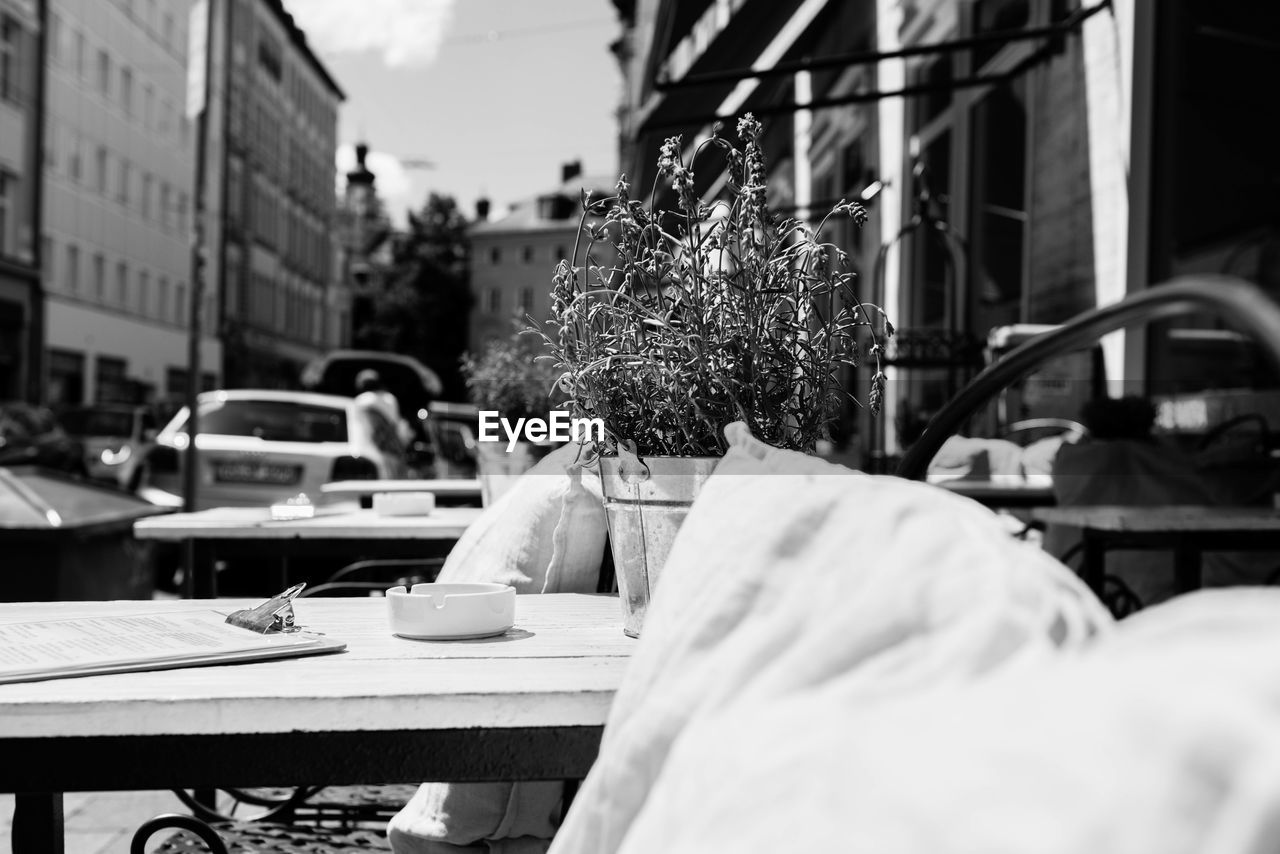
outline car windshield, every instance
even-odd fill
[[[133,414],[127,411],[86,409],[68,411],[61,416],[61,423],[70,434],[81,436],[103,436],[124,437],[131,436],[133,432]]]
[[[270,441],[295,442],[344,442],[348,440],[346,411],[329,406],[318,406],[289,401],[257,400],[227,400],[201,404],[199,430],[203,433],[239,436],[250,436]],[[178,429],[185,431],[185,419]]]

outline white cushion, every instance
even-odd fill
[[[685,775],[696,777],[696,759],[670,764],[730,710],[832,692],[858,705],[977,678],[999,667],[1033,666],[1064,645],[1079,645],[1091,632],[1106,630],[1111,618],[1074,575],[1036,547],[1011,539],[996,515],[976,503],[935,487],[896,478],[869,476],[807,456],[764,446],[736,424],[726,431],[732,447],[697,498],[673,546],[636,651],[608,718],[601,753],[553,844],[553,854],[602,854],[606,852],[668,852],[696,822],[700,806],[721,793],[680,788],[681,809],[660,795]],[[795,720],[789,730],[762,730],[737,746],[737,769],[782,774],[781,786],[807,770],[789,759],[788,737],[805,724]],[[725,823],[716,844],[682,850],[848,850],[842,845],[760,847]],[[790,828],[790,801],[780,797],[760,819]],[[738,783],[728,774],[723,795],[731,799]],[[834,795],[842,784],[830,777],[823,782]]]
[[[607,536],[598,472],[584,466],[577,444],[569,444],[551,453],[525,474],[472,524],[449,554],[437,580],[444,582],[490,582],[510,584],[520,593],[596,592]],[[435,854],[475,852],[479,854],[536,854],[545,850],[559,822],[563,788],[560,782],[502,782],[465,784],[423,783],[414,798],[389,822],[388,837],[396,854]]]
[[[510,584],[520,593],[595,592],[608,534],[598,473],[583,466],[586,452],[570,443],[550,453],[527,472],[468,528],[448,555],[437,580],[444,582],[489,582]]]

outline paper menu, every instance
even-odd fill
[[[110,616],[0,623],[0,683],[37,680],[133,670],[160,669],[201,664],[224,663],[343,650],[344,644],[307,632],[260,634],[227,624],[224,615],[212,610],[192,610],[121,616]]]

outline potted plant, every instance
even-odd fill
[[[478,355],[464,354],[461,360],[461,371],[471,400],[479,410],[496,413],[510,424],[537,418],[547,422],[555,400],[564,398],[557,390],[558,373],[541,339],[527,330],[513,329],[509,337],[491,340]],[[499,442],[477,442],[477,474],[480,481],[483,504],[487,506],[496,501],[518,477],[530,468],[555,446],[551,440],[534,442],[521,439],[510,441],[502,435]]]
[[[845,252],[822,239],[823,227],[834,217],[849,217],[860,226],[867,216],[860,204],[840,201],[816,225],[776,216],[768,209],[761,123],[748,114],[737,123],[741,150],[716,133],[699,144],[686,164],[679,136],[661,145],[658,180],[670,181],[678,210],[665,212],[655,206],[657,183],[647,205],[632,197],[624,175],[614,196],[594,201],[584,192],[582,225],[572,258],[560,263],[553,278],[552,317],[542,331],[560,371],[559,383],[574,417],[600,418],[606,431],[600,469],[627,634],[637,634],[649,596],[674,535],[698,489],[727,448],[723,427],[743,420],[756,437],[774,446],[810,452],[827,433],[849,395],[842,380],[844,366],[857,366],[859,349],[865,344],[874,363],[867,404],[879,411],[885,380],[879,361],[882,339],[893,331],[880,308],[859,301],[852,288],[855,276]],[[707,205],[695,192],[693,165],[709,150],[720,153],[728,173],[722,197]]]

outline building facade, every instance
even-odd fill
[[[191,236],[194,216],[195,135],[183,108],[187,88],[189,0],[159,4],[153,0],[106,0],[94,3],[48,0],[47,91],[45,106],[43,235],[46,351],[44,368],[46,399],[54,405],[99,401],[180,401],[186,391],[192,270]],[[199,340],[207,386],[219,382],[220,347],[213,330],[206,330]],[[214,312],[212,293],[204,314]]]
[[[349,323],[334,292],[342,286],[335,264],[335,163],[337,111],[344,96],[279,0],[215,0],[210,42],[210,96],[205,127],[210,158],[205,178],[206,241],[211,257],[206,271],[212,288],[221,295],[220,330],[225,351],[225,383],[240,387],[296,387],[303,365],[335,344]]]
[[[38,399],[40,353],[42,337],[40,268],[44,260],[40,255],[38,218],[41,198],[39,105],[42,87],[41,39],[43,6],[35,0],[0,0],[0,399]]]
[[[582,215],[581,190],[588,189],[595,198],[611,195],[618,176],[584,176],[579,162],[563,164],[560,184],[535,197],[518,202],[500,217],[490,219],[487,202],[481,203],[476,222],[469,231],[472,252],[471,285],[474,300],[469,333],[469,348],[478,353],[489,340],[511,336],[514,323],[528,326],[527,316],[539,320],[549,318],[552,278],[559,261],[571,259]]]
[[[733,118],[751,110],[766,123],[772,202],[779,211],[804,217],[841,198],[863,198],[872,216],[866,227],[838,239],[859,264],[861,297],[882,304],[900,330],[892,348],[885,416],[855,425],[862,450],[888,460],[909,443],[929,416],[982,368],[991,332],[1052,324],[1187,273],[1225,273],[1249,278],[1280,299],[1280,218],[1271,192],[1280,168],[1269,149],[1259,97],[1280,74],[1280,9],[1243,0],[1214,3],[1151,3],[1138,0],[700,0],[614,0],[624,28],[615,48],[625,77],[619,143],[624,172],[647,187],[661,139],[682,133],[686,143],[705,137],[718,117],[731,135]],[[1038,400],[992,418],[1077,414],[1083,399],[1100,394],[1146,394],[1163,407],[1189,395],[1212,409],[1215,389],[1252,387],[1247,404],[1280,424],[1280,392],[1256,392],[1276,385],[1238,335],[1211,317],[1158,323],[1106,337],[1098,347],[1104,380],[1088,358],[1038,388]],[[851,377],[854,391],[865,388],[865,377]]]

